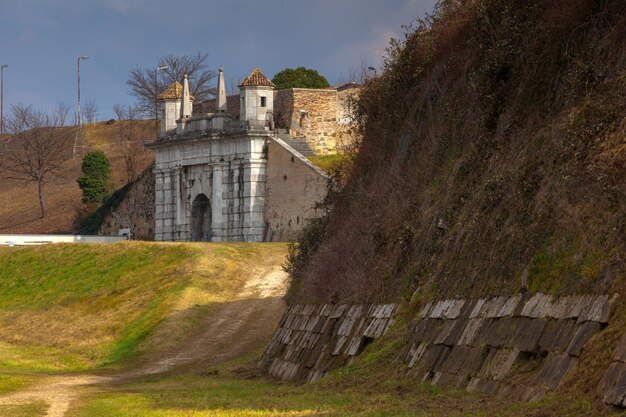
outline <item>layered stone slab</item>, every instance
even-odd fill
[[[530,297],[520,294],[510,297],[501,296],[482,299],[455,299],[434,301],[424,306],[408,329],[400,356],[411,374],[421,381],[469,391],[508,396],[518,400],[536,400],[557,387],[568,372],[575,367],[587,341],[607,324],[611,307],[614,300],[605,295],[591,295],[556,297],[538,292]],[[626,393],[626,335],[623,347],[605,378],[606,402],[623,404]],[[512,378],[513,374],[524,378]]]
[[[397,306],[393,304],[361,305],[326,305],[295,305],[288,308],[281,320],[259,363],[260,368],[276,378],[287,380],[299,380],[314,381],[331,370],[349,363],[357,355],[372,341],[383,336],[391,324]]]
[[[620,407],[626,407],[626,334],[624,334],[619,343],[613,355],[612,361],[609,367],[605,373],[597,390],[605,403]]]

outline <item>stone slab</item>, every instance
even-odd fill
[[[478,318],[468,319],[468,320],[458,341],[458,345],[466,345],[470,346],[474,345],[474,341],[479,333],[483,325],[487,323],[486,319]]]
[[[598,392],[605,403],[621,407],[626,406],[625,402],[626,400],[626,364],[619,362],[613,362],[606,371],[598,387]]]
[[[499,349],[492,349],[489,353],[488,358],[485,360],[484,365],[480,371],[479,376],[496,380],[501,380],[507,375],[517,360],[520,354],[519,350]]]
[[[482,367],[489,350],[485,347],[478,347],[456,346],[451,350],[446,359],[441,366],[441,371],[457,375],[468,375],[472,376],[477,375]]]
[[[545,320],[534,319],[526,317],[520,317],[515,319],[515,329],[513,337],[511,341],[510,347],[521,351],[530,352],[537,352],[539,341],[546,325]]]
[[[580,356],[581,353],[584,346],[588,340],[601,330],[601,325],[598,323],[589,321],[579,325],[576,332],[566,350],[566,354],[573,356]],[[625,351],[626,349],[626,342],[625,344]]]
[[[541,336],[538,343],[540,351],[547,352],[554,352],[561,353],[566,351],[579,327],[575,319],[559,320],[552,319],[547,321],[546,327]]]
[[[556,389],[563,378],[570,369],[577,364],[578,358],[567,355],[550,354],[543,360],[540,372],[538,378],[538,382],[540,385],[544,385],[551,389]]]
[[[501,308],[495,315],[496,318],[509,317],[514,316],[517,309],[522,300],[522,295],[518,293],[518,295],[508,298]]]
[[[582,310],[579,317],[579,321],[594,321],[602,323],[607,323],[609,317],[611,304],[607,295],[602,295],[590,299],[587,308]]]
[[[449,346],[453,346],[457,344],[460,337],[467,323],[467,319],[459,319],[455,320],[446,320],[437,337],[434,342],[436,344],[443,344]]]
[[[626,363],[626,332],[622,337],[615,351],[613,356],[613,360]]]
[[[536,293],[528,300],[522,309],[520,315],[524,317],[535,318],[539,318],[546,317],[551,309],[552,297],[553,296],[541,293]]]

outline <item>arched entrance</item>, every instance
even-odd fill
[[[211,209],[208,197],[204,194],[200,194],[195,197],[192,204],[191,221],[191,241],[211,241]]]

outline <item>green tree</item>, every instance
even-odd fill
[[[296,88],[320,88],[329,87],[329,84],[326,78],[313,69],[308,69],[304,67],[299,67],[295,69],[286,68],[275,75],[272,81],[276,86],[277,89]]]
[[[80,187],[83,193],[82,201],[85,203],[102,202],[105,200],[112,188],[110,163],[105,154],[101,151],[94,151],[85,154],[82,164],[82,171],[83,175],[77,180]]]

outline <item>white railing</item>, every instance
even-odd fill
[[[71,235],[19,234],[0,234],[0,245],[16,246],[49,244],[58,243],[113,243],[125,240],[127,240],[127,236],[106,236],[84,235]]]

